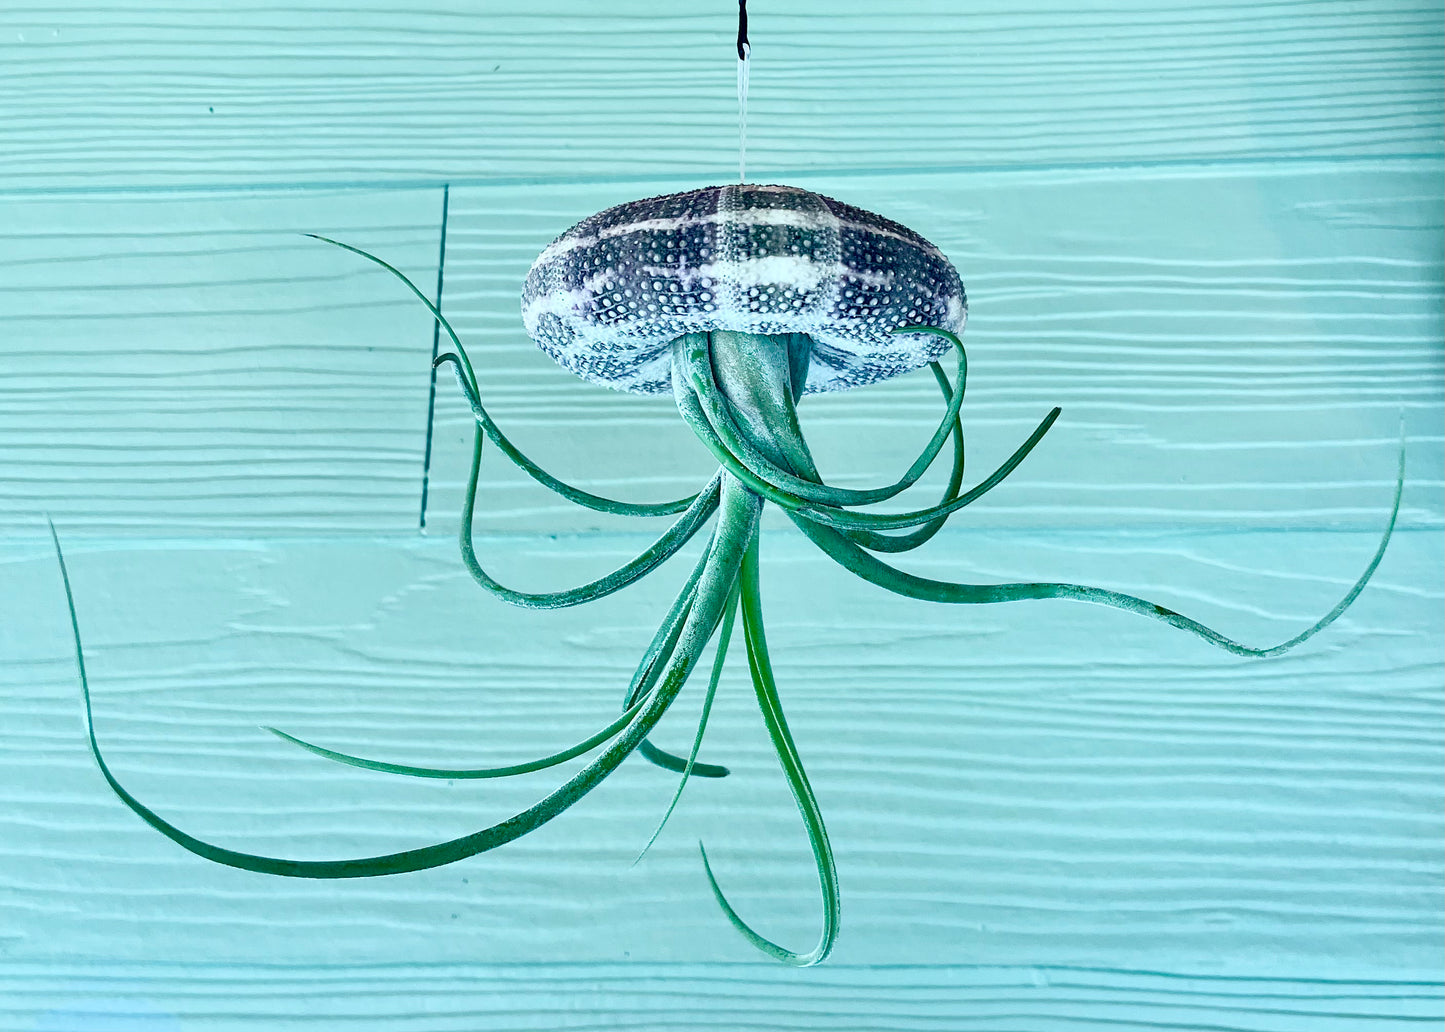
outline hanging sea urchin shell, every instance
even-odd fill
[[[668,344],[683,334],[721,330],[763,334],[806,333],[814,342],[805,393],[839,390],[875,382],[926,365],[948,349],[948,342],[934,335],[891,333],[902,325],[925,325],[961,334],[966,318],[966,298],[958,273],[935,246],[900,224],[834,199],[790,186],[743,184],[713,187],[629,202],[591,216],[560,236],[533,262],[522,295],[524,326],[535,342],[558,363],[587,380],[634,393],[671,393]]]

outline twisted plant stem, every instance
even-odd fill
[[[671,705],[716,629],[731,598],[743,555],[755,531],[759,507],[754,496],[731,483],[725,483],[718,526],[697,578],[684,590],[692,595],[665,662],[660,664],[646,659],[637,676],[640,707],[609,746],[588,765],[534,805],[504,821],[468,835],[424,847],[380,855],[336,860],[299,860],[242,852],[200,839],[169,822],[140,801],[119,782],[104,757],[97,738],[79,623],[63,551],[52,523],[51,531],[66,593],[90,750],[103,776],[116,796],[147,824],[183,848],[213,862],[250,871],[297,878],[334,879],[381,876],[435,868],[493,849],[534,830],[578,802],[634,751]]]
[[[780,961],[796,966],[811,966],[821,962],[831,952],[840,930],[841,898],[834,859],[823,817],[785,718],[771,666],[762,617],[757,541],[755,537],[745,556],[741,574],[741,593],[744,629],[750,672],[756,695],[774,749],[805,826],[817,870],[823,906],[822,928],[817,944],[807,953],[794,952],[761,935],[743,920],[721,890],[708,859],[705,847],[699,843],[704,869],[715,898],[730,922],[754,947]]]
[[[770,435],[774,426],[788,438],[803,442],[792,404],[750,414],[732,404],[725,389],[720,388],[712,358],[718,342],[729,342],[726,347],[747,348],[743,340],[756,339],[758,335],[722,333],[687,335],[684,345],[674,344],[675,363],[680,360],[682,375],[690,382],[709,425],[728,454],[747,472],[785,498],[831,507],[869,504],[890,499],[913,485],[934,462],[946,440],[956,428],[966,386],[967,358],[961,340],[949,331],[913,326],[892,331],[896,333],[927,333],[942,336],[953,345],[958,355],[957,383],[950,388],[939,364],[931,362],[947,403],[945,414],[929,442],[900,479],[885,488],[865,490],[844,489],[823,484],[804,444],[791,465],[777,463],[757,440]],[[747,376],[748,357],[744,357],[727,374],[735,390],[738,378]]]
[[[789,965],[814,965],[829,955],[838,934],[841,906],[836,869],[823,818],[781,706],[762,621],[757,525],[763,500],[774,501],[824,553],[865,580],[904,596],[948,603],[975,604],[1058,598],[1104,605],[1157,619],[1240,656],[1270,656],[1286,651],[1327,627],[1354,602],[1382,560],[1398,516],[1404,481],[1405,445],[1402,420],[1399,468],[1390,518],[1372,560],[1341,601],[1313,625],[1276,646],[1247,647],[1197,621],[1147,600],[1107,589],[1064,583],[967,584],[937,581],[907,573],[868,553],[909,551],[931,538],[950,516],[997,486],[1032,450],[1060,414],[1056,407],[1007,461],[974,488],[961,492],[965,451],[960,414],[967,374],[967,357],[956,335],[916,325],[894,331],[942,335],[959,351],[958,377],[953,385],[936,362],[931,366],[947,405],[938,428],[903,477],[882,489],[850,490],[823,484],[797,421],[796,402],[806,378],[812,343],[804,334],[769,336],[723,331],[681,337],[671,347],[674,396],[686,422],[723,467],[700,493],[668,503],[629,503],[585,492],[553,477],[513,446],[482,405],[472,364],[451,324],[404,274],[378,257],[344,243],[315,237],[369,260],[398,278],[425,305],[456,348],[434,362],[451,364],[477,424],[460,536],[462,558],[476,582],[508,603],[535,608],[569,607],[599,598],[633,583],[678,552],[716,512],[717,522],[710,542],[652,638],[629,683],[620,716],[575,745],[525,763],[479,768],[436,768],[377,761],[325,748],[269,727],[268,731],[323,758],[384,773],[430,778],[475,779],[504,777],[542,770],[601,747],[599,756],[531,807],[480,831],[433,845],[370,857],[309,861],[246,853],[201,840],[167,821],[132,795],[116,778],[98,744],[77,611],[58,534],[50,527],[66,595],[90,750],[107,784],[122,802],[150,826],[194,854],[228,866],[287,877],[333,879],[379,876],[433,868],[484,852],[528,833],[577,803],[633,752],[683,775],[648,847],[660,835],[690,776],[722,777],[728,770],[697,759],[723,666],[735,615],[741,613],[751,679],[769,737],[804,823],[817,869],[823,907],[821,938],[806,954],[782,947],[747,925],[723,894],[704,849],[701,855],[709,884],[726,917],[756,948]],[[648,549],[602,578],[562,592],[522,592],[499,584],[479,565],[471,537],[483,446],[486,438],[523,471],[564,498],[601,512],[643,516],[682,514]],[[685,759],[655,747],[646,739],[681,690],[721,623],[723,627],[691,752]],[[936,459],[949,435],[954,439],[953,469],[939,504],[898,514],[858,513],[849,508],[885,500],[913,485]],[[919,528],[895,537],[880,531]]]
[[[642,860],[660,835],[676,807],[689,778],[696,770],[698,753],[702,742],[725,662],[738,606],[738,588],[734,587],[733,597],[728,604],[717,639],[716,651],[709,681],[690,753],[681,772],[681,777],[668,807],[653,833],[634,861],[634,866]]]
[[[872,551],[895,553],[910,551],[926,543],[944,527],[950,514],[945,514],[907,534],[895,536],[862,529],[849,530],[848,536],[856,543]],[[949,479],[944,489],[939,505],[944,505],[958,497],[965,470],[965,443],[961,419],[955,416],[952,432],[953,446],[953,461]],[[931,362],[930,368],[945,398],[951,398],[953,391],[946,374],[937,362]]]
[[[1404,480],[1404,454],[1402,450],[1391,512],[1377,549],[1361,574],[1339,602],[1313,624],[1283,642],[1271,646],[1257,647],[1245,645],[1194,619],[1152,601],[1121,592],[1084,585],[1054,582],[975,584],[940,581],[909,574],[868,554],[838,531],[789,513],[796,526],[835,561],[861,578],[902,596],[937,602],[959,604],[991,604],[1031,600],[1064,599],[1102,605],[1158,620],[1233,654],[1250,657],[1267,657],[1282,654],[1314,636],[1341,616],[1364,589],[1382,560],[1397,520]]]
[[[859,513],[811,502],[789,488],[779,486],[748,467],[741,457],[733,452],[719,427],[726,424],[732,437],[746,439],[751,453],[761,455],[770,468],[781,469],[794,480],[819,476],[797,425],[756,417],[746,430],[736,416],[738,405],[707,371],[712,353],[705,344],[681,337],[674,345],[674,393],[684,420],[725,469],[763,498],[819,524],[846,530],[871,532],[937,523],[990,492],[1022,462],[1057,419],[1061,410],[1054,408],[1015,453],[979,485],[938,505],[922,510],[898,514]],[[723,334],[711,334],[714,350]]]
[[[385,260],[360,248],[317,234],[303,234],[309,237],[352,253],[382,268],[401,282],[428,310],[450,339],[456,353],[440,355],[433,364],[438,368],[445,363],[453,363],[462,389],[477,422],[486,434],[513,463],[544,486],[575,503],[599,511],[624,515],[653,516],[675,514],[684,511],[697,496],[661,503],[630,503],[593,494],[564,483],[540,467],[512,444],[481,403],[476,376],[465,348],[449,321],[411,279]]]
[[[637,581],[681,550],[708,521],[718,506],[721,473],[715,476],[705,489],[697,494],[680,518],[650,547],[622,566],[598,579],[568,590],[551,592],[523,592],[504,586],[492,578],[481,566],[476,556],[473,535],[474,510],[485,437],[482,427],[475,429],[470,471],[462,510],[459,537],[460,550],[464,564],[475,581],[490,593],[511,604],[528,608],[549,609],[575,606],[607,596]]]
[[[767,649],[761,605],[757,534],[748,543],[740,571],[740,600],[750,673],[761,711],[780,766],[801,814],[815,860],[823,905],[822,930],[817,944],[807,953],[787,949],[755,930],[739,915],[719,886],[704,846],[699,844],[705,872],[714,896],[729,921],[755,948],[784,963],[805,967],[821,962],[833,948],[839,929],[841,901],[835,865],[823,817],[784,716]],[[741,433],[749,437],[752,450],[770,465],[793,476],[818,477],[795,417],[796,379],[789,375],[797,360],[791,349],[797,341],[740,334],[712,334],[706,357],[718,382],[720,403]],[[674,392],[680,407],[695,429],[706,423],[695,422],[697,396],[679,366],[697,363],[695,344],[684,339],[674,345]]]
[[[975,488],[958,495],[961,456],[943,502],[929,509],[890,516],[856,513],[812,500],[796,483],[819,478],[796,417],[787,372],[794,364],[791,339],[729,333],[679,339],[673,347],[674,394],[685,421],[730,474],[758,496],[779,504],[798,528],[834,560],[864,579],[904,596],[948,603],[975,604],[1058,598],[1109,606],[1162,621],[1232,653],[1245,656],[1273,656],[1299,645],[1337,619],[1362,591],[1383,558],[1398,515],[1404,483],[1404,431],[1391,513],[1375,554],[1345,596],[1314,624],[1283,642],[1269,647],[1248,647],[1191,618],[1137,596],[1090,586],[1051,582],[978,585],[938,581],[906,573],[867,553],[864,546],[878,543],[872,531],[924,523],[931,534],[942,520],[997,485],[1020,463],[1059,416],[1056,407],[1011,458]],[[755,691],[781,765],[804,820],[815,857],[824,904],[823,933],[816,948],[804,955],[779,946],[746,924],[721,891],[704,850],[703,859],[709,883],[727,918],[755,947],[789,964],[812,964],[826,956],[837,933],[839,906],[836,874],[823,820],[785,721],[767,655],[758,591],[755,542],[745,557],[741,581],[742,613]]]

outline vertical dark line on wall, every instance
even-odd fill
[[[438,357],[441,327],[439,320],[434,320],[428,404],[420,502],[419,529],[425,532],[429,486],[429,475],[433,444],[437,373],[435,362]],[[443,289],[449,203],[449,184],[444,184],[443,191],[439,252],[434,303],[437,309],[441,310]]]

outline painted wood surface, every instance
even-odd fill
[[[1054,403],[1065,417],[1022,469],[965,517],[976,526],[1377,526],[1394,477],[1402,413],[1408,434],[1407,525],[1441,523],[1441,235],[1445,176],[1426,162],[1382,163],[1350,168],[1230,169],[811,177],[806,184],[921,227],[956,261],[970,293],[968,426],[974,470],[1002,462]],[[230,195],[12,199],[0,309],[6,364],[0,518],[16,533],[33,532],[41,508],[68,527],[98,532],[275,534],[402,531],[418,526],[433,332],[424,309],[387,272],[297,233],[321,232],[379,252],[434,292],[442,205],[439,189]],[[654,183],[453,189],[450,199],[444,306],[474,353],[488,405],[521,447],[566,480],[639,500],[681,497],[707,479],[710,461],[666,399],[629,396],[590,385],[561,370],[525,338],[518,311],[520,284],[535,253],[582,214],[670,185]],[[802,410],[824,471],[839,483],[863,486],[893,480],[936,425],[942,401],[925,371],[868,389],[808,400]],[[526,533],[627,528],[559,501],[508,465],[487,466],[485,529]],[[470,446],[470,418],[450,377],[439,380],[430,525],[453,528]]]
[[[621,0],[597,8],[568,0],[404,5],[378,0],[347,4],[216,0],[157,8],[61,0],[7,5],[0,91],[8,113],[4,174],[19,188],[35,190],[312,183],[641,178],[667,173],[730,179],[737,169],[733,5]],[[750,162],[759,170],[970,168],[1438,155],[1445,102],[1436,88],[1443,33],[1438,6],[1421,0],[1299,3],[1244,0],[1121,0],[1109,3],[793,0],[760,6],[752,20]]]
[[[1097,990],[1128,1014],[1148,1011],[1129,988],[1148,972],[1226,979],[1222,993],[1248,995],[1249,979],[1434,982],[1438,958],[1441,540],[1429,529],[1397,539],[1375,585],[1326,637],[1276,661],[1240,661],[1118,612],[1058,603],[962,610],[892,599],[833,568],[794,533],[770,534],[765,544],[767,603],[785,702],[835,839],[846,900],[840,965],[927,967],[949,986],[931,1021],[974,1012],[973,978],[986,999],[1028,1000],[989,982],[988,968],[1104,967]],[[725,882],[751,917],[792,942],[812,936],[816,902],[803,838],[740,671],[729,673],[712,719],[705,757],[733,767],[730,779],[692,784],[674,823],[641,866],[629,866],[665,807],[674,779],[638,761],[626,765],[582,805],[528,838],[465,864],[393,879],[323,884],[272,879],[208,865],[158,837],[112,800],[77,738],[77,701],[52,560],[39,546],[6,563],[7,580],[26,607],[7,607],[5,767],[5,957],[37,977],[25,1006],[60,1007],[68,984],[90,1000],[106,961],[128,963],[112,989],[186,1014],[175,993],[248,993],[249,965],[278,966],[288,978],[368,979],[369,965],[403,963],[400,986],[425,986],[412,964],[577,964],[560,978],[570,999],[587,1000],[595,962],[646,962],[647,977],[669,985],[666,963],[750,963],[747,947],[722,923],[703,882],[694,842],[705,837]],[[170,819],[233,847],[304,857],[369,854],[462,834],[526,805],[565,775],[536,774],[519,783],[413,783],[326,764],[257,730],[269,723],[329,745],[404,762],[488,764],[544,753],[605,723],[681,567],[586,609],[525,613],[480,596],[443,541],[95,545],[72,548],[102,735],[122,780]],[[1286,636],[1339,596],[1373,545],[1372,534],[1332,532],[1141,534],[987,532],[952,536],[910,567],[940,577],[1060,576],[1137,589],[1261,644]],[[483,554],[509,582],[558,586],[640,548],[644,538],[566,537],[524,545],[511,536],[483,541]],[[695,687],[665,724],[659,740],[681,748],[699,703]],[[646,999],[661,1027],[674,1027],[688,1008],[661,990]],[[791,982],[807,1008],[827,1006],[826,978]],[[1420,1014],[1418,985],[1371,1015]],[[448,997],[416,999],[418,1028],[431,1006],[480,1006]],[[874,970],[880,1008],[904,991]],[[133,973],[142,961],[222,964]],[[1200,999],[1204,1012],[1229,1017],[1229,999]],[[746,993],[719,1001],[742,1022]],[[524,1016],[481,1027],[548,1027]]]
[[[417,534],[432,325],[392,279],[297,233],[322,232],[375,250],[435,290],[445,183],[449,185],[444,306],[473,348],[489,406],[526,451],[580,485],[643,500],[686,493],[710,471],[669,404],[602,392],[555,369],[521,335],[516,293],[529,261],[556,233],[607,204],[736,176],[732,7],[548,2],[471,5],[9,5],[0,21],[0,1029],[974,1029],[1416,1030],[1441,1026],[1445,500],[1441,13],[1422,3],[829,4],[754,4],[749,178],[791,181],[899,219],[942,246],[970,289],[970,479],[984,475],[1057,403],[1065,415],[1027,464],[908,567],[955,580],[1070,579],[1137,591],[1260,644],[1285,638],[1332,605],[1371,554],[1388,505],[1403,413],[1409,469],[1400,530],[1373,586],[1326,635],[1275,661],[1241,661],[1120,613],[1059,603],[965,609],[904,602],[845,576],[778,520],[765,533],[765,591],[784,700],[839,851],[845,933],[830,965],[804,973],[758,963],[714,908],[695,851],[703,836],[744,913],[791,943],[809,942],[817,915],[804,838],[739,670],[727,673],[704,752],[734,775],[692,785],[658,846],[630,867],[669,799],[672,776],[632,761],[573,812],[508,848],[432,873],[346,883],[296,883],[209,866],[153,834],[111,797],[84,749],[60,585],[40,514],[53,513],[67,544],[96,685],[98,727],[122,779],[165,815],[231,846],[316,858],[398,848],[469,831],[529,803],[563,774],[509,783],[410,783],[328,765],[257,730],[262,723],[401,762],[490,763],[542,752],[604,724],[683,570],[673,567],[593,607],[547,614],[510,610],[469,584],[451,538],[469,426],[448,381],[439,384],[427,536]],[[601,573],[648,543],[647,526],[572,511],[496,464],[484,473],[482,554],[510,584],[555,589]],[[891,478],[927,435],[940,405],[929,377],[919,376],[805,405],[804,423],[830,479],[859,487]],[[694,685],[659,736],[682,748],[700,700]]]
[[[42,1012],[37,1030],[142,1028],[162,1032],[193,1026],[240,1032],[259,1026],[290,1031],[320,1027],[424,1028],[447,1032],[505,1028],[518,1030],[698,1028],[894,1032],[906,1030],[1023,1028],[1045,1032],[1151,1027],[1261,1032],[1354,1032],[1429,1027],[1439,1010],[1434,985],[1395,980],[1355,982],[1179,977],[1154,973],[1032,968],[861,967],[834,965],[803,981],[776,967],[735,964],[625,964],[569,965],[385,965],[335,970],[319,964],[301,970],[262,966],[118,965],[103,974],[39,965],[18,965],[3,984],[14,1008],[63,995],[71,1002]],[[448,1010],[419,1013],[419,1001],[447,999]],[[127,1017],[101,1025],[116,1012]],[[159,985],[164,997],[146,996]]]

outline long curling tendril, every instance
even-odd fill
[[[1031,452],[1060,415],[1055,407],[999,469],[964,491],[964,440],[960,411],[966,386],[967,356],[957,335],[934,327],[904,326],[893,332],[939,335],[958,351],[958,372],[953,384],[936,361],[930,365],[945,401],[945,414],[922,451],[898,480],[879,489],[845,489],[823,483],[802,438],[794,407],[806,353],[763,352],[756,369],[735,360],[718,365],[718,348],[736,347],[725,333],[688,335],[672,344],[673,393],[684,421],[722,466],[702,492],[662,503],[633,503],[596,495],[558,480],[515,447],[484,408],[472,363],[450,322],[407,276],[374,254],[326,237],[307,234],[384,268],[420,299],[454,346],[434,364],[451,364],[477,426],[459,536],[463,561],[475,582],[506,602],[535,609],[580,605],[631,585],[679,552],[715,516],[713,534],[645,651],[629,683],[620,716],[579,742],[528,762],[492,767],[440,768],[369,759],[315,744],[271,727],[273,734],[324,759],[382,773],[424,778],[491,779],[538,772],[599,749],[596,757],[532,806],[497,824],[445,842],[380,855],[334,860],[297,860],[243,852],[193,837],[138,800],[116,778],[98,744],[79,619],[58,531],[49,524],[66,598],[90,752],[111,790],[136,815],[171,841],[208,860],[242,869],[297,878],[359,878],[423,870],[474,856],[526,834],[576,804],[634,751],[681,776],[669,805],[638,859],[657,841],[691,776],[724,777],[728,769],[698,759],[735,619],[740,614],[751,680],[770,740],[801,815],[816,865],[823,906],[821,937],[811,950],[798,953],[772,942],[744,921],[722,891],[704,848],[705,875],[726,918],[758,950],[788,964],[808,966],[825,959],[837,938],[841,907],[836,868],[820,809],[782,710],[762,622],[757,524],[763,501],[773,501],[822,552],[864,580],[903,596],[960,605],[1068,598],[1153,618],[1239,656],[1274,656],[1304,642],[1338,618],[1363,590],[1384,556],[1399,514],[1405,475],[1404,427],[1392,509],[1377,550],[1352,587],[1327,614],[1286,641],[1268,647],[1251,647],[1157,603],[1109,589],[1058,582],[974,584],[939,581],[910,574],[869,553],[909,551],[931,539],[950,517],[998,486]],[[680,517],[650,547],[611,573],[569,590],[524,592],[500,584],[480,566],[471,536],[483,448],[487,440],[526,474],[575,504],[617,515]],[[715,636],[720,636],[691,751],[684,759],[647,740]],[[953,467],[939,503],[909,512],[881,514],[853,510],[894,497],[920,480],[952,437]],[[720,383],[720,369],[731,369],[728,385]],[[881,532],[917,528],[896,537]]]

